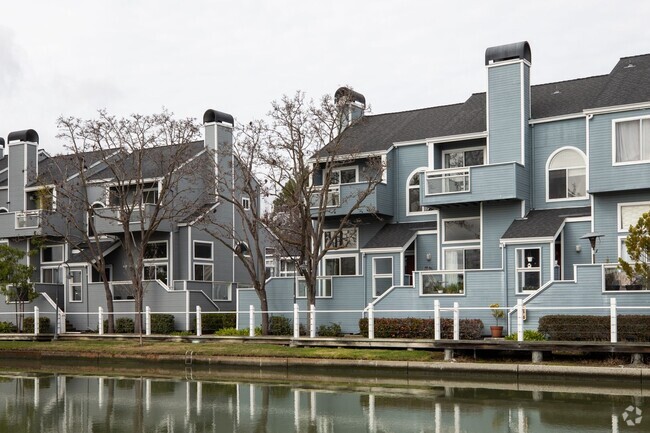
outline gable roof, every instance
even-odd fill
[[[379,230],[379,232],[368,241],[362,249],[391,248],[401,248],[406,246],[405,244],[410,240],[417,231],[422,230],[437,230],[437,221],[431,221],[429,222],[409,223],[387,224]]]
[[[501,239],[517,239],[554,237],[567,217],[582,217],[591,215],[591,208],[588,206],[585,207],[563,208],[555,209],[533,210],[529,211],[525,218],[514,220]]]
[[[37,181],[32,182],[29,186],[34,186],[40,184],[49,184],[57,180],[65,179],[78,173],[79,171],[79,160],[77,155],[73,154],[66,154],[50,156],[45,153],[39,153],[38,168],[39,175]],[[83,158],[83,167],[88,168],[102,160],[106,154],[106,151],[89,151],[78,154]]]

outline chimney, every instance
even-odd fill
[[[205,131],[205,135],[204,144],[207,149],[212,152],[214,156],[218,182],[214,189],[217,195],[230,194],[233,172],[232,173],[233,157],[233,153],[232,149],[233,141],[233,132],[234,120],[232,115],[208,108],[203,115],[203,120]]]
[[[340,132],[355,121],[363,116],[366,106],[366,101],[363,95],[347,87],[340,87],[334,94],[335,104],[341,108],[340,128]]]
[[[528,123],[530,116],[530,71],[532,55],[529,43],[524,41],[515,43],[487,48],[485,55],[485,64],[487,68],[488,76],[487,108],[488,150],[487,162],[491,164],[512,161],[514,159],[524,165],[529,165],[530,159],[530,129]]]
[[[25,187],[36,180],[38,169],[38,157],[37,157],[39,138],[38,133],[31,129],[12,132],[7,136],[8,156],[8,190],[9,212],[26,210],[25,201]]]
[[[0,136],[0,158],[1,160],[4,156],[4,149],[5,143],[4,138],[1,138]]]

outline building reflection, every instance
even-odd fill
[[[347,431],[377,433],[390,431],[419,432],[458,432],[485,431],[526,433],[562,430],[562,426],[571,425],[573,432],[609,431],[617,433],[626,427],[619,417],[628,404],[643,407],[643,397],[590,395],[582,396],[556,392],[496,390],[466,388],[434,387],[420,389],[382,388],[349,389],[344,387],[314,388],[302,385],[272,384],[252,384],[210,381],[52,375],[0,377],[0,431],[57,432],[63,431],[94,432],[129,431],[176,432],[287,432],[326,433]]]

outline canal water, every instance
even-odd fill
[[[296,378],[288,377],[286,372],[173,370],[153,369],[109,369],[57,368],[51,366],[27,371],[3,368],[0,372],[0,432],[281,432],[355,432],[534,432],[650,432],[650,420],[643,419],[645,397],[642,389],[618,382],[594,381],[572,384],[567,382],[515,383],[505,380],[479,381],[465,376],[456,378],[397,378],[350,375],[327,377],[307,372]]]

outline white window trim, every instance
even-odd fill
[[[441,239],[441,243],[447,245],[447,244],[451,245],[456,244],[465,244],[480,243],[482,239],[482,233],[479,233],[479,239],[473,239],[453,241],[446,241],[446,230],[445,223],[448,221],[456,221],[471,220],[475,219],[480,221],[481,219],[480,215],[475,217],[471,217],[453,218],[442,219],[442,224],[441,231],[442,235]]]
[[[411,189],[415,189],[416,186],[410,186],[410,181],[414,175],[418,174],[423,175],[428,169],[428,167],[419,167],[414,170],[407,176],[406,181],[406,192],[405,196],[406,204],[406,210],[405,215],[408,216],[433,215],[438,214],[438,210],[432,210],[410,211],[410,195],[409,193]],[[422,181],[417,187],[421,192],[422,185]],[[420,208],[424,207],[420,201]]]
[[[10,212],[8,210],[8,208],[4,207],[0,207],[0,213],[6,213]]]
[[[466,250],[479,250],[480,267],[477,269],[469,269],[470,270],[478,270],[482,269],[482,249],[480,245],[464,245],[462,246],[441,247],[441,253],[442,269],[440,270],[447,271],[452,271],[465,272],[463,271],[468,270],[464,268],[460,269],[447,269],[446,257],[445,252],[448,250],[463,250],[463,267],[465,259],[464,255]]]
[[[40,280],[41,284],[62,284],[62,282],[44,282],[43,277],[44,272],[42,271],[49,269],[57,269],[59,272],[59,280],[63,280],[61,273],[62,267],[59,265],[55,265],[53,266],[41,266],[40,269]]]
[[[214,242],[210,241],[196,240],[194,240],[192,244],[192,256],[195,261],[212,261],[214,257]],[[211,253],[209,258],[196,257],[196,246],[197,242],[199,244],[210,244],[210,251]]]
[[[487,153],[487,146],[475,146],[471,147],[452,149],[445,150],[441,152],[441,169],[445,170],[450,169],[468,168],[472,166],[454,167],[452,168],[448,167],[444,167],[445,163],[445,156],[451,153],[464,152],[476,150],[483,150],[483,164],[481,165],[486,165]],[[463,165],[465,162],[463,160]]]
[[[628,233],[628,228],[622,227],[622,208],[629,206],[642,206],[647,205],[649,209],[648,208],[648,212],[650,212],[650,201],[643,201],[639,202],[621,202],[617,204],[617,229],[619,233]]]
[[[326,254],[323,258],[321,268],[320,277],[344,277],[359,276],[359,259],[358,254]],[[347,258],[350,257],[355,257],[355,274],[351,275],[325,275],[326,265],[326,260],[335,259]]]
[[[542,282],[542,266],[543,262],[542,249],[541,247],[530,247],[526,248],[515,248],[515,288],[517,294],[530,294],[535,293],[544,285]],[[539,273],[540,285],[538,289],[532,290],[523,290],[523,288],[520,288],[519,279],[519,275],[520,271],[524,271],[527,269],[531,270],[529,272],[535,271]],[[531,250],[536,249],[539,251],[539,267],[535,268],[522,268],[518,267],[519,251]]]
[[[60,264],[64,262],[65,258],[65,248],[64,244],[51,244],[47,245],[43,245],[40,250],[40,263],[43,264]],[[62,259],[59,261],[55,261],[45,262],[43,258],[43,250],[47,248],[53,248],[56,247],[60,247],[62,251],[61,250],[61,255]]]
[[[166,264],[169,259],[169,245],[167,240],[159,240],[155,241],[150,241],[147,243],[147,247],[149,244],[157,244],[162,243],[166,244],[166,255],[165,257],[155,258],[143,258],[144,263],[145,262],[160,262],[165,261]]]
[[[344,166],[333,168],[331,169],[330,174],[330,175],[335,172],[339,172],[339,183],[332,183],[330,179],[330,187],[338,185],[349,185],[359,183],[359,166],[357,165],[351,165],[349,166]],[[355,181],[353,182],[340,183],[341,176],[340,175],[340,171],[352,170],[353,168],[355,171]]]
[[[631,165],[646,164],[650,163],[650,159],[641,159],[637,161],[616,162],[616,124],[625,122],[638,120],[641,121],[646,120],[650,120],[650,116],[646,115],[642,116],[638,116],[625,118],[613,119],[612,122],[612,132],[611,130],[612,138],[612,166],[622,166]]]
[[[359,249],[359,232],[358,227],[351,227],[347,228],[342,228],[341,231],[342,232],[346,230],[355,230],[355,234],[356,244],[354,247],[338,248],[333,248],[329,250],[333,252],[348,251],[355,251]],[[325,233],[332,232],[336,233],[340,229],[323,229],[323,247],[326,243],[325,238]]]
[[[80,269],[69,269],[69,279],[67,276],[66,278],[68,282],[68,288],[69,302],[74,303],[83,303],[83,271]],[[79,287],[80,291],[81,299],[77,300],[73,300],[73,287]],[[73,283],[72,272],[79,272],[81,276],[81,283]]]
[[[193,281],[201,281],[205,282],[210,281],[214,281],[214,265],[210,262],[208,262],[194,261],[192,267],[193,277]],[[196,276],[196,266],[210,267],[212,269],[211,271],[212,279],[210,280],[198,280]]]
[[[88,270],[89,280],[92,283],[103,283],[102,279],[101,278],[97,281],[94,280],[92,276],[93,276],[93,272],[92,272],[94,269],[91,265]],[[111,280],[109,280],[109,284],[111,282],[114,274],[113,273],[113,265],[111,264],[105,264],[105,267],[107,270],[110,269],[110,272]]]
[[[251,206],[250,205],[250,198],[246,196],[242,196],[241,201],[242,208],[245,210],[250,210]]]
[[[587,192],[589,189],[589,173],[587,161],[587,158],[584,152],[578,148],[571,146],[564,146],[551,153],[546,162],[545,169],[545,188],[546,194],[545,196],[546,202],[554,202],[577,201],[589,199],[589,193]],[[572,150],[577,152],[582,158],[585,165],[581,167],[577,166],[573,167],[564,168],[564,170],[580,168],[585,168],[585,195],[578,197],[550,199],[549,182],[549,167],[552,160],[557,154],[565,150]]]
[[[373,298],[378,298],[376,297],[382,296],[376,293],[376,277],[383,278],[391,278],[391,286],[386,290],[388,291],[394,284],[394,261],[393,256],[378,256],[372,258],[372,282]],[[391,259],[391,274],[380,274],[376,273],[376,259]]]

